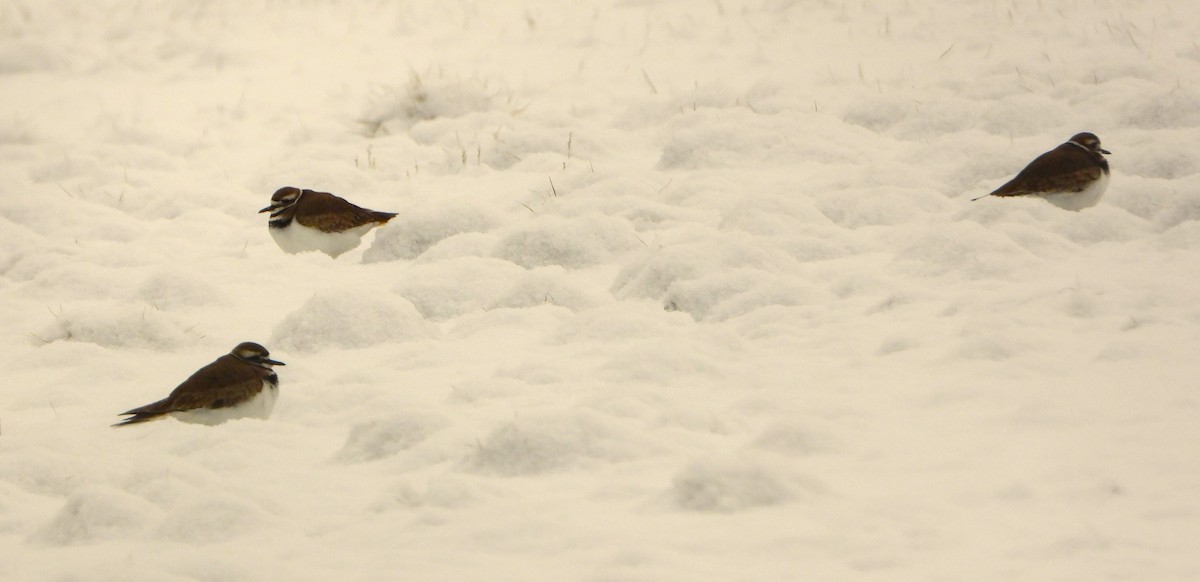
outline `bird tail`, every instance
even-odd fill
[[[164,404],[166,400],[162,400],[130,410],[119,414],[128,417],[119,422],[110,426],[116,427],[146,422],[162,418],[171,410],[166,410]]]
[[[992,195],[992,193],[990,193],[974,198],[970,199],[971,203],[978,200]]]
[[[111,425],[113,427],[117,427],[147,422],[160,419],[165,417],[165,413],[155,413],[151,414],[136,414],[127,418],[126,418],[119,422]]]
[[[381,224],[385,224],[386,223],[393,218],[399,214],[395,213],[376,211],[372,211],[372,215],[375,220]]]

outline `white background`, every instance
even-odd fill
[[[1200,577],[1200,394],[1200,46],[1200,7],[1187,0],[968,1],[292,2],[7,1],[0,5],[0,578],[7,580],[1194,580]],[[260,341],[287,364],[274,417],[205,427],[169,420],[113,430],[118,412],[155,400],[240,341]],[[260,208],[285,184],[323,190],[399,216],[336,262],[321,254],[284,255],[271,241]],[[1095,131],[1113,153],[1110,190],[1100,205],[1075,214],[1036,199],[980,199],[1032,159],[1081,131]]]

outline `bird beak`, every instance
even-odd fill
[[[1100,148],[1098,151],[1101,153],[1109,155],[1111,155],[1111,152],[1107,150]]]
[[[277,361],[269,359],[264,359],[263,362],[264,363],[268,364],[281,366],[285,366],[286,364],[280,361]]]
[[[279,207],[273,204],[269,206],[262,209],[258,211],[258,213],[262,213],[274,210],[275,209]]]

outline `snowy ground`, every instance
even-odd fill
[[[817,1],[432,2],[154,2],[9,0],[0,4],[0,448],[0,580],[1194,580],[1200,578],[1200,358],[1200,8],[1190,0]],[[263,342],[286,366],[275,416],[208,427],[167,421],[113,430],[116,413],[161,397],[194,370],[246,340]],[[341,259],[281,253],[257,211],[284,184],[325,190],[400,216]],[[967,201],[1001,184],[1035,156],[1086,129],[1112,151],[1113,183],[1100,206],[1074,214],[1033,199]]]

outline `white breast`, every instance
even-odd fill
[[[362,236],[377,224],[370,223],[337,233],[327,233],[314,228],[306,227],[294,221],[285,228],[269,228],[270,234],[281,249],[289,253],[296,253],[314,251],[321,251],[335,258],[341,254],[353,249],[360,244]]]
[[[259,393],[247,402],[234,406],[215,409],[200,409],[170,413],[177,419],[184,422],[208,425],[216,425],[232,419],[243,418],[256,418],[265,420],[270,417],[278,397],[278,384],[267,382]]]
[[[1076,211],[1094,206],[1099,202],[1107,188],[1109,180],[1109,173],[1102,173],[1100,177],[1084,190],[1079,192],[1053,193],[1042,195],[1044,199],[1058,207],[1068,210]]]

